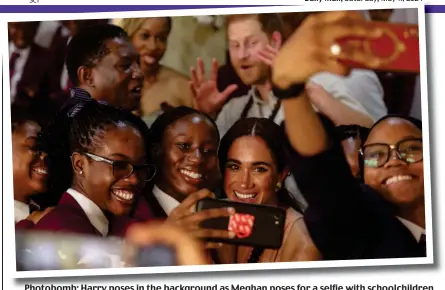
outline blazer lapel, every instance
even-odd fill
[[[145,198],[148,203],[148,204],[152,210],[153,216],[156,218],[168,218],[168,216],[161,206],[156,198],[152,192],[148,193],[150,194],[145,195]]]
[[[71,208],[80,216],[85,219],[86,222],[88,222],[98,235],[102,235],[91,223],[88,217],[82,208],[78,203],[69,193],[65,192],[62,196],[59,202],[59,205],[64,206]]]

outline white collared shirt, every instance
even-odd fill
[[[217,125],[221,136],[224,136],[234,123],[239,120],[244,109],[250,98],[253,97],[254,103],[248,112],[246,117],[268,118],[272,112],[278,99],[270,91],[268,100],[265,101],[255,94],[255,89],[253,86],[247,95],[231,99],[229,102],[224,105],[216,120]],[[353,94],[349,88],[346,79],[330,73],[322,72],[311,77],[311,81],[323,87],[334,98],[351,108],[357,111],[365,114],[371,117],[372,116],[368,111]],[[359,82],[362,86],[371,83],[374,85],[375,80],[365,77],[360,77],[364,74],[360,70],[356,70],[354,76],[354,82]],[[273,121],[280,125],[284,119],[284,112],[282,106]],[[317,108],[313,108],[317,111]]]
[[[9,57],[11,58],[12,54],[15,52],[20,54],[20,56],[16,59],[14,69],[14,73],[11,78],[10,86],[11,102],[12,103],[16,95],[17,91],[17,85],[18,83],[21,79],[24,71],[25,66],[29,56],[30,51],[31,47],[28,47],[24,49],[19,49],[15,46],[13,42],[10,42],[9,49]]]
[[[155,197],[164,211],[169,216],[172,211],[178,206],[180,205],[180,202],[179,202],[175,199],[161,190],[160,188],[155,185],[153,189],[153,193]]]
[[[62,90],[65,90],[67,86],[69,78],[67,68],[65,63],[64,63],[61,75],[60,81],[60,85]],[[72,37],[70,36],[67,41],[67,45],[66,43],[67,47],[70,41],[71,41]]]
[[[104,236],[108,235],[109,224],[108,220],[101,209],[93,202],[84,195],[74,189],[70,188],[66,192],[72,196],[80,206],[87,216],[91,224]]]
[[[28,204],[25,203],[20,201],[14,200],[14,215],[15,223],[16,223],[27,218],[28,217],[30,213],[30,209]]]
[[[41,207],[34,202],[31,199],[29,204],[16,200],[14,200],[14,211],[15,223],[16,223],[27,218],[30,214],[30,205],[34,205],[36,208],[40,208]]]
[[[420,240],[422,235],[426,235],[426,233],[425,229],[410,221],[400,217],[397,217],[400,221],[412,234],[418,243]]]

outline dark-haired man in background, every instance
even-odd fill
[[[69,78],[74,88],[71,92],[71,97],[84,98],[93,98],[99,101],[104,101],[111,105],[128,110],[136,110],[139,106],[143,81],[143,75],[139,65],[139,56],[125,31],[119,27],[112,25],[106,24],[100,25],[92,26],[73,37],[69,44],[67,53],[66,64]]]

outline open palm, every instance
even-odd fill
[[[194,107],[203,112],[210,114],[217,112],[223,105],[230,95],[239,87],[235,84],[230,85],[220,93],[217,87],[217,77],[219,65],[216,59],[212,59],[212,67],[211,74],[209,79],[206,78],[205,73],[204,62],[198,57],[197,64],[197,68],[193,67],[190,68],[191,76],[190,86],[194,96]]]

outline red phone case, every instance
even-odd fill
[[[284,235],[284,228],[286,216],[286,211],[281,208],[263,205],[236,202],[224,200],[204,199],[198,202],[196,208],[199,211],[214,208],[222,208],[231,207],[235,208],[236,214],[230,217],[209,219],[201,222],[200,226],[209,229],[216,229],[233,231],[237,237],[231,239],[206,239],[209,241],[220,242],[229,244],[242,245],[272,249],[278,249],[281,247]]]
[[[350,68],[369,68],[375,70],[398,72],[419,73],[420,69],[419,37],[418,26],[409,24],[396,24],[384,22],[369,22],[369,28],[376,28],[378,27],[382,29],[383,34],[380,38],[371,40],[358,37],[347,37],[336,40],[342,49],[345,47],[359,49],[380,58],[381,62],[378,67],[372,67],[363,63],[359,63],[351,59],[338,60]]]

